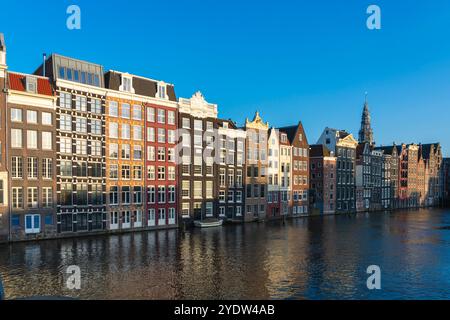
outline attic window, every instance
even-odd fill
[[[157,90],[156,97],[160,98],[161,99],[167,99],[167,91],[166,84],[163,82],[159,82],[157,86]]]
[[[120,91],[124,91],[134,93],[134,90],[132,84],[132,77],[127,76],[123,75],[122,76],[122,84],[119,89]]]
[[[29,77],[27,76],[25,81],[26,83],[26,91],[32,93],[37,93],[37,79],[33,77]]]

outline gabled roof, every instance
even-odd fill
[[[8,81],[9,89],[13,90],[26,92],[26,78],[27,76],[31,77],[36,78],[37,88],[37,94],[45,95],[49,96],[53,96],[53,91],[50,82],[48,78],[31,75],[24,74],[11,72],[8,72]]]
[[[282,127],[278,128],[280,131],[285,132],[291,144],[294,141],[295,137],[298,127],[298,125],[294,125],[292,126]]]
[[[310,145],[310,157],[327,157],[331,156],[331,153],[329,149],[325,146],[321,144],[316,144],[314,145]]]
[[[158,81],[151,79],[138,76],[117,71],[110,70],[104,74],[105,82],[105,87],[109,89],[115,90],[119,90],[121,83],[123,73],[133,78],[133,86],[135,93],[142,96],[155,97],[157,92]],[[173,85],[165,82],[167,90],[167,94],[170,101],[177,101],[175,90]]]

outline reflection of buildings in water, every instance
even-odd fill
[[[237,225],[236,226],[210,229],[195,230],[191,233],[187,233],[185,240],[181,243],[180,256],[180,266],[182,270],[179,283],[182,291],[182,298],[203,299],[251,299],[267,297],[265,285],[266,279],[265,272],[261,272],[261,256],[264,252],[257,251],[251,242],[256,241],[263,241],[263,234],[259,235],[247,242],[249,238],[245,238],[246,229],[258,226],[254,225],[247,226]]]

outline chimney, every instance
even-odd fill
[[[43,74],[41,75],[45,77],[46,75],[46,53],[43,53],[43,66],[42,70]]]

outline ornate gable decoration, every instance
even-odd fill
[[[338,144],[341,146],[351,147],[355,147],[359,144],[358,143],[354,138],[352,134],[348,134],[346,137],[339,139]]]
[[[190,99],[180,98],[179,101],[180,112],[188,113],[195,117],[206,118],[206,117],[217,118],[218,112],[217,108],[217,104],[208,103],[204,98],[204,97],[200,91],[197,91]]]
[[[269,124],[267,121],[265,124],[260,116],[258,111],[256,111],[253,121],[249,121],[247,117],[245,127],[248,128],[263,130],[268,130],[269,128]]]

